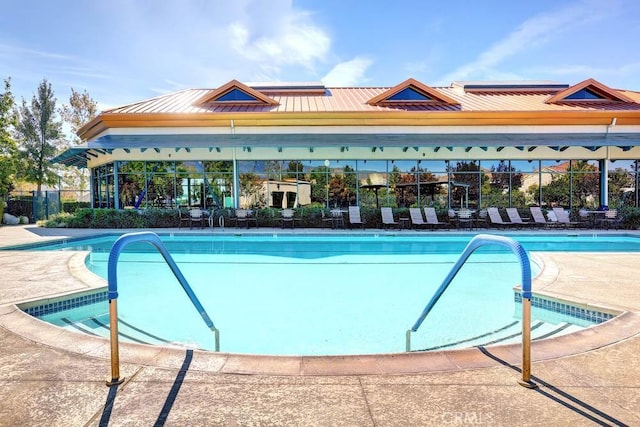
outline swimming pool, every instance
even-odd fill
[[[434,233],[411,236],[304,236],[166,235],[161,237],[221,333],[221,351],[240,353],[313,355],[387,353],[404,351],[404,332],[411,326],[473,235],[439,235]],[[519,305],[514,297],[513,286],[518,284],[520,270],[515,256],[499,247],[486,247],[474,254],[412,340],[414,349],[454,348],[520,340]],[[159,343],[172,342],[208,349],[213,348],[213,338],[160,257],[149,244],[131,244],[121,256],[119,267],[119,311],[122,333],[134,340]],[[552,236],[523,235],[514,237],[529,251],[557,249],[586,251],[640,250],[640,240],[626,236]],[[64,327],[98,333],[108,324],[107,303],[102,301],[82,307],[40,316],[45,320]],[[118,235],[74,241],[32,249],[43,250],[92,250],[86,264],[98,274],[106,278],[106,262],[111,245]],[[539,336],[575,330],[592,323],[555,313],[551,319],[548,311],[534,309],[532,326]]]

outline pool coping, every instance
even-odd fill
[[[191,369],[214,373],[295,376],[352,375],[392,375],[450,371],[483,368],[501,365],[519,366],[522,361],[522,344],[507,344],[455,350],[365,355],[325,356],[276,356],[223,353],[195,350]],[[640,312],[625,311],[614,319],[578,332],[556,337],[533,341],[531,345],[532,362],[561,358],[590,351],[640,335]],[[110,356],[110,342],[106,338],[87,336],[60,328],[26,314],[15,303],[0,306],[0,326],[32,342],[82,355],[109,360]],[[158,346],[130,343],[120,343],[120,362],[167,368],[179,368],[184,359],[186,349],[182,347]],[[48,296],[23,300],[19,304],[45,300],[105,287],[106,281],[88,270],[84,264],[87,251],[74,254],[68,261],[69,274],[86,284],[87,288]],[[536,253],[536,261],[543,263],[542,273],[533,280],[545,281],[557,274],[557,267],[541,253]],[[621,312],[617,308],[597,305],[601,308]],[[574,301],[589,306],[597,306],[588,301]],[[536,292],[554,297],[553,293]]]

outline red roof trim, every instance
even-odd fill
[[[257,104],[274,105],[278,105],[277,101],[250,87],[236,80],[232,80],[219,88],[212,90],[197,100],[196,100],[194,104],[199,105],[215,102],[227,105],[235,104],[240,105],[245,105],[249,104],[253,105]],[[234,89],[239,90],[256,99],[256,101],[218,101],[216,100]]]
[[[452,105],[459,105],[459,102],[412,78],[410,78],[405,81],[374,97],[365,102],[370,105],[398,104],[435,103],[442,103]],[[407,88],[411,88],[433,99],[435,101],[424,101],[420,102],[412,101],[408,102],[398,101],[388,101],[389,98]]]
[[[628,103],[635,103],[635,101],[614,89],[611,88],[591,78],[590,78],[557,93],[546,100],[545,103],[549,104],[554,103],[573,103],[596,102],[605,102],[616,101]],[[600,101],[598,100],[588,100],[566,99],[569,96],[585,88],[590,90],[609,99]]]

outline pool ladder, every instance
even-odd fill
[[[118,317],[117,316],[117,300],[118,296],[117,287],[117,265],[119,257],[121,253],[128,244],[139,242],[148,243],[156,247],[163,257],[189,298],[209,329],[214,333],[215,345],[215,351],[219,351],[219,332],[208,315],[171,256],[157,234],[150,232],[138,232],[126,234],[117,239],[111,249],[108,261],[108,294],[110,325],[111,361],[111,380],[106,382],[108,386],[114,386],[122,383],[125,378],[120,378],[119,367]]]
[[[521,267],[522,317],[522,379],[518,382],[526,388],[535,388],[536,384],[530,380],[531,362],[530,352],[531,334],[531,270],[529,258],[523,247],[515,240],[504,236],[479,234],[469,242],[458,260],[424,309],[411,329],[406,331],[406,352],[411,351],[411,333],[416,332],[432,309],[446,290],[471,254],[477,249],[483,246],[495,244],[509,248],[518,257]]]

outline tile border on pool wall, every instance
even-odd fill
[[[96,303],[103,302],[108,300],[107,291],[87,294],[76,297],[64,299],[48,302],[45,304],[36,305],[22,308],[23,311],[32,316],[36,317],[40,317],[62,311]]]
[[[533,295],[531,301],[532,307],[544,309],[556,313],[596,323],[602,323],[615,317],[615,314],[607,313],[593,309],[582,307],[564,302]],[[26,307],[21,307],[23,311],[32,316],[39,317],[70,309],[78,308],[83,306],[106,301],[108,300],[108,291],[104,291],[94,292],[70,298],[52,301],[48,301],[44,304],[33,305]],[[522,302],[522,296],[520,292],[514,292],[514,301],[520,305]]]
[[[533,295],[531,299],[531,305],[532,307],[544,309],[556,313],[571,317],[596,323],[601,323],[616,317],[616,314],[607,313],[589,308],[582,307],[564,302]],[[514,302],[521,304],[522,302],[522,294],[519,292],[514,292]]]

